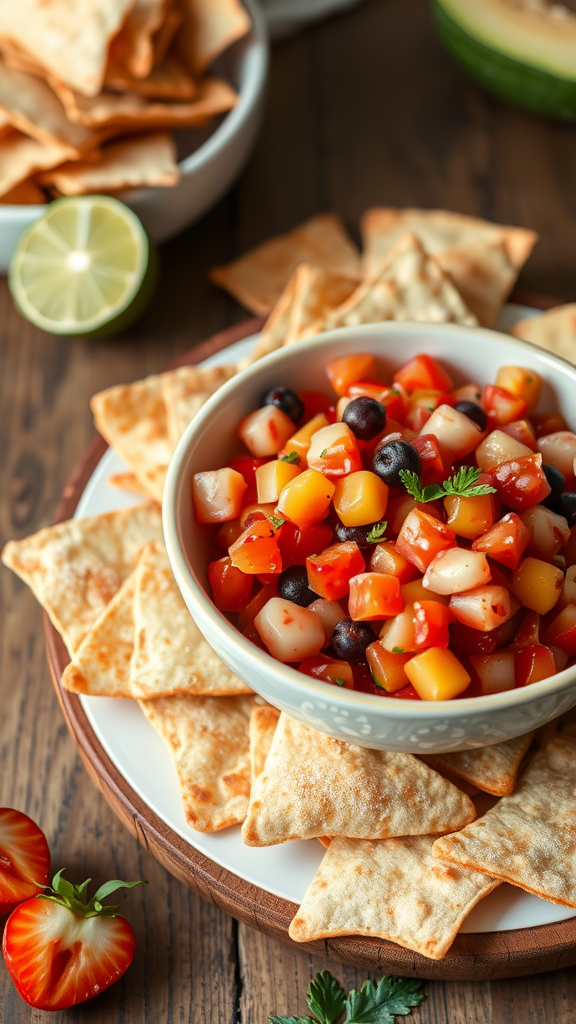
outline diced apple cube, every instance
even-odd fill
[[[247,485],[242,475],[238,472],[228,467],[217,470],[206,471],[194,474],[192,485],[192,494],[196,519],[201,523],[220,523],[236,519],[239,515],[242,507],[242,501]]]
[[[475,453],[476,462],[480,469],[488,470],[502,463],[533,454],[533,450],[502,430],[496,429],[491,432],[478,446]]]
[[[567,542],[570,536],[570,529],[565,518],[542,505],[539,504],[521,513],[520,518],[528,530],[530,538],[527,550],[528,554],[550,562]]]
[[[273,597],[267,602],[254,619],[256,630],[272,656],[284,663],[300,662],[309,657],[319,654],[325,643],[324,630],[318,616],[311,610],[279,597]]]
[[[277,454],[292,434],[294,427],[294,421],[275,405],[267,405],[255,410],[243,419],[238,428],[238,436],[253,456],[258,457],[263,457]]]
[[[276,459],[258,467],[255,472],[258,501],[260,503],[276,503],[283,487],[301,473],[298,464],[285,462],[280,459]]]
[[[424,573],[435,556],[441,551],[451,547],[455,544],[455,535],[450,529],[427,513],[414,508],[405,519],[396,541],[396,547],[400,554],[419,568]]]
[[[513,612],[509,591],[502,586],[489,584],[451,596],[449,606],[457,621],[474,629],[484,632],[489,632],[506,622],[511,616]]]
[[[483,695],[506,691],[515,688],[515,653],[510,650],[500,650],[484,655],[470,655],[470,661],[479,678]]]
[[[438,553],[428,567],[422,581],[425,588],[439,594],[450,595],[467,591],[486,584],[490,581],[491,575],[490,568],[485,554],[455,547]]]
[[[332,634],[335,626],[341,619],[346,617],[340,605],[337,601],[331,601],[324,598],[319,598],[307,606],[318,615],[324,629],[326,645],[331,642]]]
[[[456,409],[444,404],[435,409],[421,430],[421,434],[434,434],[440,443],[452,454],[455,459],[461,459],[475,450],[482,436],[482,432],[477,424]]]
[[[406,606],[404,610],[394,618],[386,621],[379,635],[380,640],[384,648],[392,653],[403,653],[415,651],[419,648],[415,637],[415,625],[414,608],[412,604]]]
[[[347,424],[342,422],[336,422],[320,429],[312,437],[307,456],[307,461],[310,468],[334,477],[342,477],[359,470],[362,466],[362,462],[356,439]]]
[[[574,461],[576,454],[576,434],[569,431],[559,431],[539,438],[537,445],[538,451],[542,454],[543,462],[556,468],[571,482],[574,476]]]

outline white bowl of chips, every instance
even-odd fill
[[[410,701],[343,689],[313,679],[274,659],[243,636],[214,605],[208,596],[206,528],[196,522],[192,514],[191,483],[194,473],[225,465],[235,449],[235,431],[240,420],[260,404],[261,396],[272,387],[284,386],[298,390],[304,380],[307,388],[326,390],[326,362],[357,351],[377,354],[386,371],[394,370],[420,351],[432,354],[446,366],[458,385],[474,380],[482,384],[492,381],[501,365],[519,365],[536,369],[544,379],[539,411],[559,410],[571,422],[576,394],[576,368],[558,357],[517,339],[490,330],[456,324],[391,322],[334,330],[279,350],[261,359],[223,385],[195,417],[179,443],[169,469],[164,492],[163,515],[166,546],[177,584],[197,625],[224,662],[267,701],[305,723],[344,741],[353,741],[372,748],[426,754],[474,748],[511,739],[545,724],[576,704],[576,666],[529,686],[485,696],[441,701]]]
[[[23,27],[18,46],[7,39],[14,10],[0,13],[0,272],[6,271],[20,234],[43,213],[47,195],[101,193],[116,195],[137,213],[154,242],[161,242],[177,234],[213,206],[238,176],[252,148],[261,119],[268,64],[268,47],[265,22],[255,0],[228,0],[217,8],[208,0],[196,6],[207,15],[201,54],[194,54],[199,76],[185,67],[176,30],[167,52],[146,77],[120,76],[112,48],[126,33],[127,19],[120,31],[103,14],[130,8],[129,0],[101,0],[90,13],[77,8],[84,21],[91,59],[72,68],[67,81],[56,78],[56,66],[67,66],[65,37],[50,56],[43,55],[38,30],[28,36]],[[130,17],[141,10],[156,17],[134,50],[133,61],[145,59],[146,42],[152,61],[175,9],[159,0],[134,5]],[[100,72],[93,38],[96,26],[115,34],[105,39]],[[166,71],[166,78],[153,88],[173,90],[165,100],[145,95],[147,87]],[[37,27],[43,16],[38,0],[23,0]],[[80,87],[83,72],[87,81]]]

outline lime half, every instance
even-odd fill
[[[135,214],[119,201],[109,196],[64,197],[52,203],[44,215],[32,224],[20,238],[10,264],[9,285],[14,300],[21,313],[36,326],[50,333],[61,335],[110,334],[123,329],[143,311],[153,291],[156,266],[155,255],[143,226]]]

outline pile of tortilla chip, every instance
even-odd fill
[[[474,905],[504,880],[564,906],[576,907],[576,811],[572,795],[576,786],[576,741],[573,719],[569,716],[558,734],[555,726],[485,748],[425,757],[375,750],[329,737],[266,704],[223,664],[193,623],[175,581],[162,540],[161,516],[157,503],[149,502],[126,509],[60,523],[4,547],[2,560],[29,585],[66,644],[71,659],[62,676],[62,687],[74,693],[135,700],[172,753],[187,825],[200,832],[213,832],[239,824],[246,845],[260,848],[295,840],[318,839],[326,849],[321,865],[291,925],[289,934],[298,942],[340,935],[364,935],[392,941],[434,959],[446,956],[462,922]]]
[[[238,99],[235,91],[227,82],[209,71],[214,59],[250,30],[250,19],[240,0],[49,0],[0,0],[0,204],[42,204],[48,196],[100,193],[113,194],[131,187],[176,185],[180,177],[174,130],[204,128],[213,118],[230,110]],[[182,144],[189,152],[193,139]]]

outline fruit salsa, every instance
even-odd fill
[[[437,700],[490,694],[531,684],[561,671],[576,654],[576,438],[559,412],[535,413],[543,380],[533,369],[502,365],[493,384],[456,387],[446,369],[429,354],[418,354],[396,371],[390,384],[379,380],[375,356],[361,353],[332,360],[326,367],[331,394],[274,387],[238,426],[237,435],[243,447],[224,468],[194,474],[192,493],[196,520],[211,525],[214,554],[207,570],[213,600],[246,637],[280,661],[331,685],[399,698]]]

